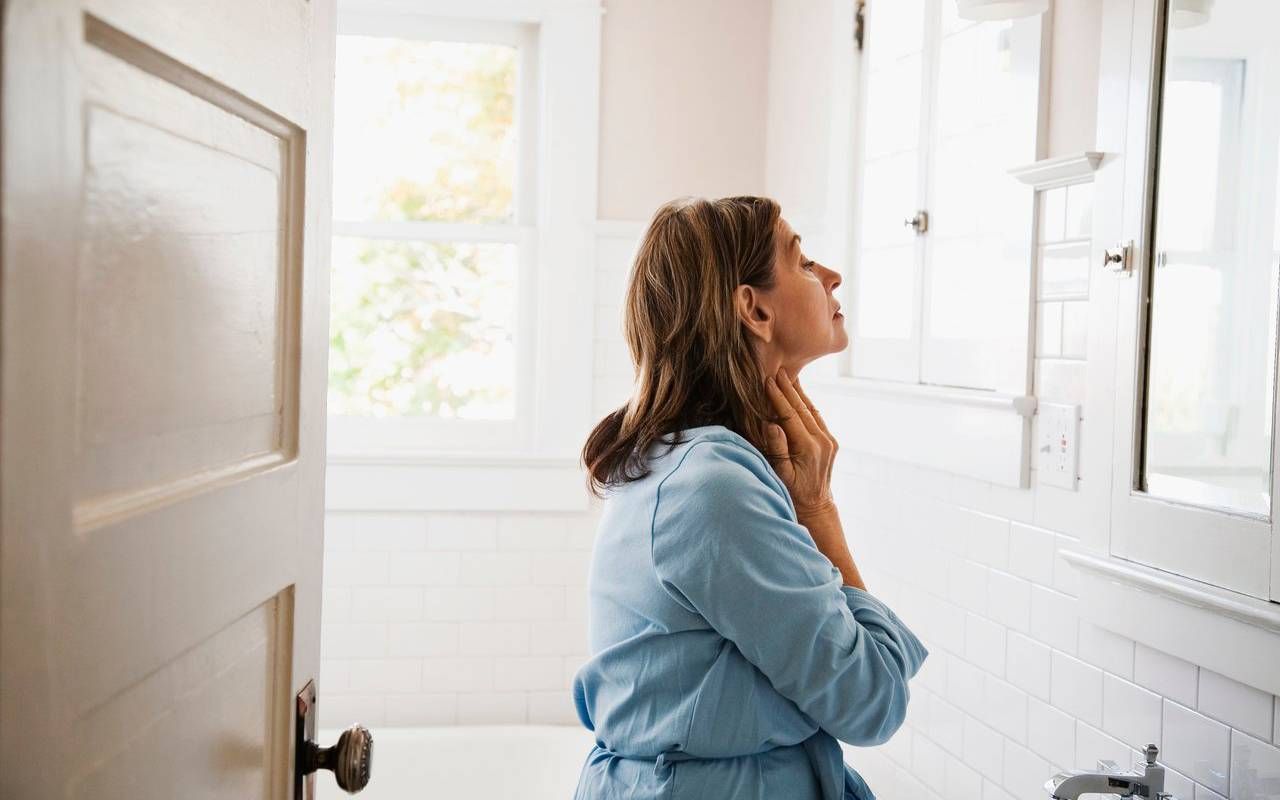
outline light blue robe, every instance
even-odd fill
[[[721,800],[872,800],[875,796],[857,772],[845,765],[838,740],[865,747],[885,742],[902,724],[909,700],[908,683],[929,653],[887,605],[863,590],[843,585],[840,571],[816,547],[806,528],[798,524],[790,494],[762,453],[740,435],[718,424],[683,430],[685,442],[663,456],[667,443],[655,443],[650,450],[650,476],[609,491],[595,542],[588,582],[590,659],[576,672],[573,689],[577,717],[597,736],[583,764],[574,800]]]

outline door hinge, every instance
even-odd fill
[[[866,23],[865,18],[866,0],[857,0],[855,7],[854,31],[853,38],[859,51],[864,50],[864,42]]]

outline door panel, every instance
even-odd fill
[[[290,797],[294,695],[317,673],[322,549],[334,0],[232,0],[216,3],[104,0],[4,3],[2,218],[0,232],[0,797],[184,798]]]
[[[297,447],[297,361],[285,357],[297,347],[298,319],[295,306],[301,266],[300,162],[304,139],[299,129],[92,17],[86,16],[85,83],[85,180],[78,294],[78,521],[83,529],[111,512],[204,489],[291,459]]]
[[[286,592],[269,600],[94,709],[86,710],[76,731],[77,751],[97,754],[97,759],[80,767],[70,781],[69,797],[138,797],[138,785],[192,786],[179,795],[185,799],[263,796],[271,763],[279,758],[264,751],[264,741],[279,741],[269,729],[273,722],[271,710],[288,697],[289,627],[292,597]]]

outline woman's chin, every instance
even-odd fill
[[[832,346],[831,353],[840,352],[846,349],[850,343],[850,339],[846,330],[843,325],[843,317],[837,320],[838,325],[832,339]]]

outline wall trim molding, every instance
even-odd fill
[[[523,511],[585,511],[590,510],[585,471],[571,459],[506,458],[450,458],[433,455],[429,459],[419,458],[395,462],[382,459],[330,461],[326,473],[325,511],[470,511],[496,513]]]
[[[1083,551],[1061,550],[1062,558],[1078,570],[1081,581],[1079,596],[1081,616],[1092,623],[1143,644],[1207,668],[1271,694],[1280,694],[1280,627],[1280,605],[1121,559]]]
[[[1040,160],[1008,170],[1009,174],[1038,191],[1071,184],[1091,181],[1105,154],[1097,151],[1083,151],[1073,154]]]

